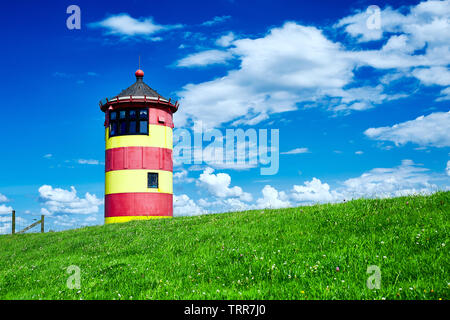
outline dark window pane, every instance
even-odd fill
[[[131,119],[135,119],[136,117],[136,110],[130,110],[129,113],[129,118]]]
[[[110,136],[113,136],[117,134],[117,123],[115,122],[111,122],[110,125]]]
[[[126,121],[120,121],[119,130],[119,134],[121,134],[122,135],[127,133],[126,128]]]
[[[116,120],[116,112],[112,111],[110,113],[110,120]]]
[[[129,134],[133,134],[137,133],[136,129],[137,131],[136,121],[130,121],[129,124]]]
[[[126,111],[120,111],[120,119],[125,119],[126,115]]]
[[[148,134],[148,121],[140,121],[140,125],[139,132],[143,134]]]
[[[142,109],[144,110],[140,110],[140,119],[148,119],[148,110],[146,109]]]
[[[158,188],[158,173],[148,173],[148,188]]]

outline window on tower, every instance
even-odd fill
[[[148,174],[148,188],[158,188],[158,173],[154,173],[150,172]]]
[[[116,136],[127,135],[148,135],[148,109],[144,109],[131,109],[110,111],[109,118],[110,127],[109,128],[109,132],[110,137]]]

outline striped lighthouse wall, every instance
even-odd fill
[[[109,137],[109,129],[107,125],[105,132],[106,143],[105,162],[105,223],[112,223],[136,220],[173,217],[173,169],[172,152],[173,130],[172,113],[167,109],[149,107],[149,122],[148,135],[126,135]],[[148,173],[158,173],[158,188],[148,188]],[[131,103],[119,109],[134,108],[142,108]]]

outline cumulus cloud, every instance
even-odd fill
[[[175,64],[179,67],[195,67],[212,65],[217,64],[222,64],[233,58],[233,56],[231,52],[212,49],[191,54],[180,60]]]
[[[231,180],[231,176],[225,173],[220,173],[214,174],[214,169],[207,167],[200,175],[197,182],[198,186],[204,187],[213,195],[220,198],[224,198],[235,197],[239,198],[244,201],[251,201],[252,199],[251,194],[244,192],[241,187],[235,186],[230,188]]]
[[[448,78],[446,67],[450,61],[449,48],[450,41],[447,35],[450,31],[450,1],[446,1],[432,1],[422,2],[418,5],[409,7],[409,10],[397,10],[387,7],[380,12],[381,20],[380,28],[368,28],[367,23],[373,11],[358,12],[354,15],[342,19],[334,26],[338,28],[343,27],[348,34],[361,42],[389,39],[380,50],[355,51],[351,53],[352,58],[376,68],[384,69],[397,68],[423,67],[409,73],[416,77],[425,84],[434,84],[446,83]],[[415,53],[420,49],[422,53]],[[437,74],[432,74],[433,70]]]
[[[267,208],[272,209],[290,207],[291,205],[285,192],[281,191],[280,192],[270,185],[266,185],[262,190],[263,197],[257,199],[256,204],[257,208]]]
[[[364,133],[367,136],[372,139],[378,140],[391,141],[398,145],[402,145],[411,142],[423,146],[446,147],[450,147],[450,111],[448,112],[440,112],[432,113],[426,116],[421,116],[416,119],[397,124],[391,127],[368,128]]]
[[[69,190],[58,188],[54,188],[48,185],[44,185],[39,188],[40,201],[45,205],[41,210],[42,214],[51,215],[56,213],[77,214],[88,214],[97,213],[99,210],[99,206],[103,204],[103,201],[97,198],[94,194],[86,193],[84,198],[78,197],[76,189],[72,186]]]
[[[431,182],[431,177],[427,173],[428,169],[416,164],[411,160],[403,160],[400,166],[392,168],[375,168],[365,173],[358,177],[349,179],[343,182],[344,188],[341,192],[346,194],[347,198],[372,197],[390,197],[421,193],[429,193],[437,189],[437,186]]]
[[[94,28],[100,28],[105,30],[106,34],[117,35],[126,38],[140,36],[152,40],[161,40],[157,37],[148,37],[160,32],[183,27],[179,24],[173,25],[160,25],[154,22],[152,17],[135,19],[126,13],[120,13],[122,14],[112,15],[104,19],[104,20],[88,24],[89,27]]]
[[[330,191],[330,186],[326,183],[322,183],[318,178],[314,178],[310,181],[304,182],[304,185],[294,185],[290,197],[296,202],[334,202],[343,197],[336,191]]]
[[[319,29],[312,27],[305,27],[289,21],[281,27],[271,29],[266,36],[255,39],[241,39],[233,41],[233,46],[226,51],[241,61],[239,69],[229,71],[226,76],[202,83],[185,85],[178,94],[181,98],[184,110],[183,116],[176,118],[180,125],[184,125],[188,118],[201,120],[214,126],[250,114],[254,115],[252,119],[262,115],[260,121],[266,119],[268,114],[295,110],[298,102],[315,101],[321,98],[337,97],[341,109],[347,105],[352,105],[355,110],[370,108],[372,103],[380,103],[391,96],[384,94],[382,85],[374,88],[366,87],[362,89],[351,88],[348,92],[342,88],[352,82],[354,76],[353,70],[360,61],[347,53],[341,44],[328,40]]]
[[[188,171],[184,169],[183,169],[180,171],[174,172],[173,179],[174,177],[174,183],[179,183],[183,182],[190,183],[194,181],[194,179],[189,177],[188,176]]]
[[[174,216],[190,216],[203,214],[208,213],[208,211],[202,208],[195,203],[194,200],[190,199],[188,195],[183,194],[181,195],[173,195]]]
[[[3,204],[1,204],[0,207],[0,214],[11,214],[11,213],[13,209],[11,206],[7,206]]]
[[[351,36],[362,42],[378,40],[382,39],[386,34],[403,33],[408,41],[415,47],[423,46],[425,42],[431,40],[433,44],[438,43],[447,43],[446,31],[449,28],[448,19],[450,12],[450,3],[447,1],[424,1],[415,6],[409,7],[409,10],[397,10],[387,7],[381,10],[372,6],[368,7],[367,10],[357,12],[356,14],[343,18],[336,23],[335,28],[343,28]],[[378,9],[380,14],[381,20],[379,26],[370,23],[372,18],[376,16]],[[401,11],[406,11],[404,15]],[[401,38],[400,41],[405,41]]]
[[[446,86],[450,85],[450,71],[445,67],[437,66],[439,67],[423,68],[418,68],[413,70],[412,73],[415,77],[419,79],[423,84],[428,85],[434,85],[434,84],[442,86]]]
[[[230,32],[220,37],[215,41],[216,45],[223,47],[229,47],[232,43],[234,39],[235,41],[235,36],[233,32]]]
[[[397,80],[407,77],[417,79],[426,85],[448,85],[448,65],[450,61],[450,44],[449,1],[430,1],[406,8],[395,10],[388,7],[381,11],[382,20],[381,29],[367,29],[368,12],[360,12],[340,20],[335,26],[339,32],[342,30],[361,42],[376,40],[384,41],[380,49],[371,49],[347,48],[345,44],[329,40],[319,28],[288,22],[282,26],[273,28],[263,37],[234,39],[231,34],[220,38],[215,43],[225,48],[221,51],[230,54],[240,62],[238,67],[229,71],[225,76],[196,84],[191,83],[184,86],[177,94],[181,97],[184,113],[177,117],[177,125],[182,126],[190,120],[199,119],[214,126],[242,118],[244,125],[246,120],[256,124],[274,113],[296,110],[303,102],[313,106],[321,106],[334,112],[347,113],[370,109],[386,101],[407,97],[407,94],[399,92],[389,93],[388,85],[393,79],[389,80],[384,73],[380,77],[380,84],[375,86],[367,85],[360,87],[355,71],[362,67],[367,66],[396,75]],[[441,92],[440,101],[448,98],[448,92]],[[251,120],[244,117],[249,114],[253,114]]]
[[[207,198],[203,197],[196,202],[185,195],[179,196],[174,204],[174,211],[178,215],[191,215],[270,208],[272,209],[307,205],[318,203],[333,203],[351,199],[364,198],[380,198],[402,196],[416,194],[428,194],[440,189],[432,180],[442,180],[442,177],[437,177],[429,173],[429,169],[415,163],[411,160],[403,160],[400,165],[390,168],[374,168],[358,176],[337,183],[335,188],[315,177],[300,184],[294,184],[290,190],[280,191],[269,185],[265,185],[261,191],[262,197],[257,198],[253,203],[248,199],[242,199],[242,190],[238,188],[229,188],[231,178],[226,174],[214,174],[212,169],[208,168],[202,173],[199,184],[207,187],[212,197]],[[450,175],[450,161],[448,161],[445,176]]]
[[[416,164],[411,160],[403,160],[400,165],[392,168],[375,168],[364,173],[358,177],[348,179],[338,184],[339,186],[333,190],[326,182],[322,183],[319,179],[314,178],[310,181],[306,181],[303,186],[295,185],[288,195],[293,205],[300,205],[306,203],[339,202],[345,199],[354,199],[363,197],[370,198],[376,197],[380,198],[401,196],[420,193],[425,194],[438,190],[438,186],[432,182],[432,177],[429,173],[428,169]]]

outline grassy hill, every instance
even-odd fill
[[[430,196],[418,196],[379,200],[357,200],[339,204],[282,209],[264,210],[135,222],[85,228],[55,233],[0,236],[0,299],[384,299],[448,299],[450,286],[449,263],[449,234],[450,192],[439,192]],[[377,265],[381,271],[381,289],[367,289],[366,281],[370,274],[366,273],[368,265]],[[67,266],[77,265],[81,271],[81,289],[70,289],[65,285],[68,278]]]

